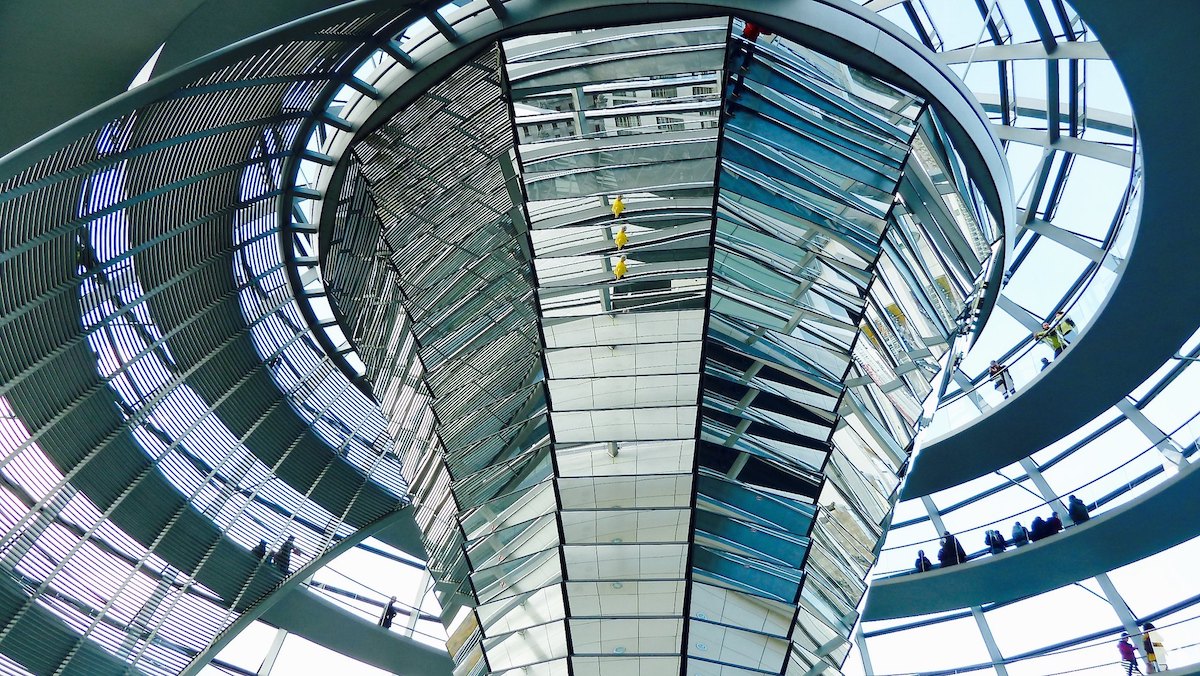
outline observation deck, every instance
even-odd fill
[[[1193,538],[1199,530],[1193,517],[1200,506],[1200,463],[1193,462],[1174,477],[1128,503],[1042,540],[995,555],[986,556],[949,568],[873,580],[862,615],[865,621],[883,620],[927,614],[994,603],[1003,603],[1035,595],[1116,569],[1152,555]]]

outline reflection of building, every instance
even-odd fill
[[[591,672],[637,657],[677,670],[684,634],[692,667],[715,659],[753,670],[842,659],[852,616],[889,501],[859,477],[884,467],[892,485],[932,372],[896,370],[914,351],[893,343],[864,371],[853,365],[857,327],[884,322],[885,283],[869,292],[879,261],[888,284],[928,274],[923,259],[893,252],[937,250],[932,234],[966,227],[935,206],[960,165],[954,151],[918,166],[907,162],[913,138],[945,150],[955,146],[920,98],[784,41],[749,45],[730,36],[726,19],[612,29],[505,45],[463,67],[404,112],[358,142],[344,180],[366,176],[379,220],[338,219],[328,237],[362,244],[328,257],[329,284],[348,287],[362,264],[382,286],[400,286],[407,312],[381,317],[352,297],[338,300],[350,323],[372,326],[354,337],[367,352],[407,331],[417,344],[441,429],[443,471],[454,479],[449,491],[429,480],[413,484],[418,522],[460,521],[459,531],[435,531],[427,539],[431,570],[448,592],[443,600],[477,608],[463,621],[481,633],[458,652],[462,670],[485,665],[495,673],[544,661],[550,670],[569,658]],[[533,106],[568,108],[568,118],[616,119],[618,131],[575,136],[574,127],[525,136],[510,170],[508,143],[484,144],[456,118],[494,121],[505,100],[491,69],[502,59],[519,128]],[[413,147],[435,137],[471,183],[442,184],[437,164],[414,165],[378,148]],[[681,96],[682,68],[718,72],[727,57],[743,64],[722,98],[713,84],[702,97]],[[727,112],[724,128],[621,122],[696,109]],[[921,348],[936,361],[957,327],[934,320],[904,330],[924,332]],[[983,261],[948,264],[958,284],[956,308],[983,273]],[[627,273],[613,284],[614,232],[625,227]],[[391,186],[439,184],[422,205],[406,201]],[[890,213],[901,189],[922,202],[899,225]],[[443,117],[432,111],[470,90],[476,107]],[[890,302],[917,314],[935,302],[916,290]],[[734,625],[757,614],[776,628],[748,634]],[[390,365],[365,358],[373,382],[390,382]],[[658,36],[689,35],[690,59],[679,63],[680,47]],[[758,657],[717,648],[742,641],[762,646]],[[512,273],[523,266],[526,237],[537,278]],[[606,202],[620,194],[625,208],[614,221]],[[487,302],[462,302],[475,289],[489,289]],[[784,608],[798,607],[801,618],[778,624]],[[861,391],[846,392],[842,380],[862,377]],[[377,240],[392,243],[389,257],[376,258]],[[812,518],[819,501],[838,518]],[[522,180],[501,190],[496,181],[513,173]],[[620,59],[621,69],[605,71],[602,64]],[[608,610],[644,598],[621,614]]]
[[[941,402],[947,426],[995,407],[977,350],[953,359],[976,342],[1004,354],[1019,382],[1029,361],[1027,325],[1065,305],[1084,328],[1104,328],[1087,302],[1123,273],[1132,231],[1120,217],[1139,208],[1134,150],[1109,140],[1133,140],[1132,121],[1086,108],[1083,62],[1105,56],[1066,4],[1033,16],[1031,38],[1008,4],[965,18],[900,2],[879,17],[833,2],[827,12],[773,17],[729,3],[773,31],[751,48],[740,20],[683,4],[649,4],[616,28],[608,2],[557,17],[544,4],[460,1],[434,11],[350,5],[234,46],[253,30],[238,13],[208,26],[209,6],[182,21],[150,83],[45,137],[22,121],[5,147],[35,141],[0,160],[3,302],[3,542],[0,559],[1,671],[44,673],[175,672],[200,665],[256,616],[381,666],[449,671],[449,663],[398,635],[369,632],[301,582],[366,534],[427,561],[459,673],[604,673],[617,669],[725,674],[830,672],[847,660],[870,566],[893,556],[883,534],[947,528],[963,508],[932,499],[926,517],[891,516],[917,422]],[[1072,177],[1095,162],[1122,167],[1102,231],[1071,220]],[[976,99],[937,63],[980,62],[1000,72],[1001,94]],[[927,58],[960,21],[984,27],[992,44]],[[1015,65],[1055,52],[1040,113]],[[1070,483],[1038,457],[1020,467],[1047,503]],[[1004,615],[987,604],[966,604],[995,663],[1016,654],[990,638],[989,619]],[[1119,419],[1152,438],[1156,397],[1140,392]],[[323,634],[283,610],[301,605],[352,628]],[[1047,261],[1061,273],[1061,302],[1052,274],[1032,305],[1020,288]],[[288,579],[253,549],[275,550],[297,538]],[[1014,178],[992,133],[1042,153],[1031,169],[1009,146]],[[1174,472],[1191,445],[1151,438]],[[917,459],[909,487],[925,480],[946,442]],[[115,96],[79,89],[76,113]],[[994,332],[960,331],[959,319],[977,317]],[[232,47],[206,57],[201,34]],[[864,624],[860,648],[889,633]],[[1114,489],[1086,496],[1098,506],[1125,494]],[[1126,590],[1098,581],[1115,608]],[[1013,266],[1015,280],[1000,294],[1001,268]],[[614,221],[610,202],[620,194],[628,208]],[[1034,115],[1061,118],[1035,134]],[[629,271],[616,282],[611,268],[623,256]],[[613,237],[621,226],[630,240],[618,253]],[[405,626],[436,622],[415,612]]]
[[[557,93],[527,99],[516,108],[516,124],[520,141],[526,143],[579,136],[579,112],[583,110],[584,135],[591,137],[641,133],[648,130],[679,131],[716,128],[719,111],[719,84],[716,72],[697,75],[685,74],[671,78],[658,78],[614,84],[600,84],[583,87],[582,99],[577,91],[570,94]]]

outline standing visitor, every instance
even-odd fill
[[[1087,507],[1083,501],[1071,494],[1068,504],[1068,514],[1072,522],[1076,525],[1086,522],[1090,517]]]
[[[927,572],[932,570],[932,563],[926,556],[923,550],[919,550],[917,559],[915,561],[915,568],[917,572]]]
[[[957,539],[946,530],[943,535],[942,545],[938,555],[939,561],[942,567],[952,566],[966,561],[967,557],[964,549]]]
[[[1141,671],[1137,666],[1136,655],[1134,647],[1130,642],[1128,633],[1122,633],[1118,646],[1119,652],[1121,657],[1122,665],[1125,668],[1126,676],[1131,676],[1135,669],[1140,675]]]
[[[1155,630],[1155,626],[1147,621],[1143,626],[1143,644],[1148,662],[1148,668],[1147,673],[1155,673],[1167,671],[1167,651],[1160,636]]]
[[[384,610],[378,625],[386,629],[390,629],[393,623],[394,619],[398,612],[396,604],[396,597],[393,595]]]
[[[1033,519],[1029,532],[1029,542],[1035,542],[1044,538],[1049,534],[1045,520],[1038,516]]]
[[[1019,521],[1014,524],[1012,531],[1012,541],[1015,547],[1022,547],[1030,542],[1030,533]]]
[[[1034,334],[1035,339],[1051,347],[1054,351],[1054,357],[1057,358],[1070,344],[1066,336],[1074,330],[1075,326],[1074,322],[1065,316],[1064,311],[1059,310],[1051,321],[1042,322],[1042,330]]]
[[[277,569],[285,575],[290,574],[290,562],[295,540],[294,536],[289,535],[274,557],[274,563]]]
[[[997,530],[987,530],[984,541],[993,555],[1003,553],[1006,549],[1007,543],[1002,534]]]
[[[1056,511],[1052,513],[1051,518],[1046,521],[1047,535],[1053,535],[1057,534],[1063,530],[1063,525],[1061,520]]]
[[[995,360],[992,360],[989,367],[989,376],[993,383],[996,390],[1000,391],[1005,399],[1015,393],[1015,385],[1006,365]]]

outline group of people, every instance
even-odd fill
[[[1035,340],[1048,346],[1054,351],[1055,359],[1071,344],[1067,337],[1076,327],[1075,323],[1060,310],[1055,315],[1052,321],[1042,322],[1040,331],[1034,333]],[[988,375],[995,389],[1006,399],[1015,393],[1015,384],[1007,365],[997,360],[991,360],[988,370]],[[1044,357],[1041,360],[1043,370],[1050,365],[1050,360]]]
[[[1067,339],[1068,335],[1074,331],[1075,325],[1071,319],[1065,316],[1065,311],[1059,310],[1054,317],[1053,321],[1042,322],[1042,329],[1034,333],[1035,339],[1053,349],[1055,359],[1071,344]]]
[[[1071,322],[1069,317],[1060,309],[1050,322],[1042,322],[1042,330],[1034,331],[1033,339],[1053,349],[1056,359],[1071,343],[1066,337],[1075,330],[1075,322]],[[988,377],[991,381],[992,386],[1007,399],[1016,393],[1016,385],[1013,381],[1012,373],[1008,373],[1008,366],[993,358],[988,366]],[[1043,372],[1050,364],[1050,360],[1042,357],[1042,368]]]
[[[1011,545],[1018,547],[1055,535],[1063,530],[1063,523],[1055,510],[1049,518],[1035,517],[1028,530],[1018,521],[1013,526],[1011,540],[1007,540],[999,530],[989,530],[985,532],[984,543],[992,555],[1003,553]],[[964,562],[969,558],[961,544],[955,536],[946,531],[940,541],[940,547],[937,557],[942,568]],[[1079,525],[1088,520],[1090,516],[1087,505],[1074,495],[1070,495],[1068,501],[1068,515],[1074,525]],[[932,563],[926,556],[923,550],[919,550],[914,566],[917,572],[925,572],[933,569]]]
[[[1135,672],[1140,673],[1154,673],[1167,671],[1167,651],[1153,623],[1147,622],[1142,625],[1143,632],[1141,636],[1143,650],[1145,654],[1147,669],[1143,672],[1138,668],[1137,659],[1134,646],[1130,641],[1129,633],[1122,633],[1118,646],[1122,663],[1126,670],[1126,676],[1130,676]]]
[[[937,556],[941,568],[964,562],[968,559],[966,552],[956,537],[946,531],[942,536],[940,549]],[[917,572],[925,572],[933,569],[932,563],[925,555],[924,550],[919,550],[915,565]]]
[[[295,540],[294,536],[289,535],[284,542],[278,551],[270,552],[267,549],[267,544],[265,540],[260,540],[259,544],[252,549],[252,554],[260,560],[265,560],[268,565],[273,565],[285,575],[290,574],[290,566],[291,556],[293,551],[299,552],[299,549],[295,547]]]
[[[1039,516],[1035,517],[1031,523],[1029,529],[1024,529],[1018,521],[1014,526],[1014,539],[1017,539],[1015,534],[1018,529],[1024,530],[1025,538],[1027,542],[1035,542],[1040,540],[1057,534],[1063,530],[1064,526],[1062,521],[1057,512],[1053,511],[1050,517],[1045,519]]]

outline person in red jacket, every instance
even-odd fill
[[[1128,633],[1122,633],[1118,646],[1122,662],[1122,666],[1126,668],[1126,676],[1131,676],[1135,670],[1140,674],[1141,670],[1137,667],[1136,655],[1134,647],[1131,643]]]
[[[745,22],[742,35],[747,40],[752,43],[756,43],[758,39],[761,35],[771,35],[770,32],[763,31],[760,27],[753,23],[749,22]]]

